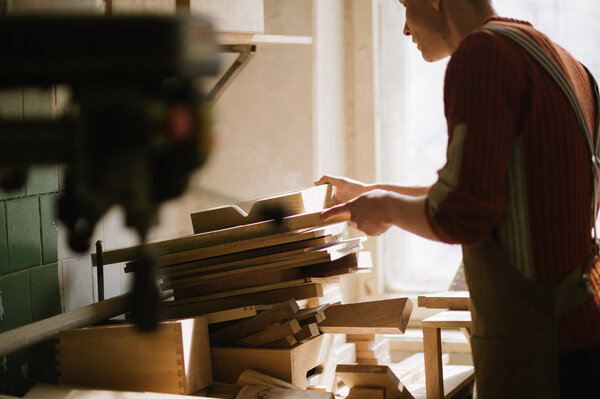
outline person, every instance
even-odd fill
[[[592,134],[598,131],[598,89],[588,71],[567,52],[527,22],[498,16],[490,0],[399,0],[406,8],[405,35],[413,39],[425,60],[431,62],[450,56],[444,83],[444,102],[449,136],[446,164],[438,173],[438,180],[430,187],[409,187],[390,184],[367,184],[343,177],[323,176],[315,184],[331,183],[337,205],[321,213],[323,220],[346,215],[357,228],[370,235],[378,235],[395,226],[432,240],[462,245],[465,273],[470,293],[472,320],[471,342],[478,399],[584,397],[586,391],[595,392],[596,379],[600,371],[600,270],[594,250],[591,231],[595,217],[592,154],[582,128],[586,124]],[[563,71],[572,86],[584,112],[578,121],[573,107],[553,77],[520,44],[491,27],[509,28],[532,39]]]

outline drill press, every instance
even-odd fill
[[[126,215],[126,224],[137,231],[141,242],[145,242],[149,228],[156,223],[158,209],[162,203],[184,193],[190,173],[203,164],[209,151],[209,135],[205,97],[197,78],[218,73],[218,52],[214,33],[208,21],[199,17],[165,16],[96,17],[84,16],[57,16],[53,17],[13,17],[0,19],[0,35],[3,39],[3,60],[0,64],[0,88],[34,86],[67,85],[71,92],[71,101],[63,115],[57,119],[0,120],[0,187],[14,190],[25,184],[27,167],[37,164],[64,164],[64,185],[58,201],[58,216],[67,228],[70,247],[77,251],[87,251],[96,224],[113,205],[122,205]],[[153,256],[143,244],[136,263],[130,308],[140,329],[151,329],[158,321],[159,294],[156,286]]]

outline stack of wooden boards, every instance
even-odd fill
[[[273,198],[254,201],[248,213],[242,210],[241,204],[193,213],[194,235],[148,244],[159,253],[157,260],[163,278],[162,289],[173,292],[174,300],[165,302],[164,318],[185,318],[207,313],[253,305],[271,305],[290,299],[299,300],[323,296],[323,283],[335,281],[337,277],[353,273],[369,272],[371,265],[369,253],[361,252],[363,237],[347,238],[348,223],[343,220],[321,221],[320,210],[327,204],[331,188],[325,185]],[[104,264],[126,262],[134,259],[139,248],[131,247],[103,253]],[[126,271],[135,270],[136,261],[126,264]],[[98,264],[95,253],[92,257],[93,265]]]
[[[333,392],[336,388],[335,366],[340,362],[350,363],[356,360],[355,342],[345,342],[345,334],[403,334],[412,310],[412,303],[406,298],[340,305],[339,277],[351,274],[369,272],[371,267],[370,254],[360,251],[364,237],[349,238],[347,220],[321,221],[320,212],[328,203],[331,193],[330,186],[320,186],[292,194],[193,213],[194,235],[149,244],[157,253],[157,262],[163,279],[161,289],[172,293],[174,298],[163,303],[163,319],[182,319],[205,315],[210,326],[210,353],[214,380],[223,383],[235,383],[242,372],[250,368],[269,374],[297,387],[319,386]],[[138,246],[103,252],[103,264],[126,262],[126,271],[135,271]],[[98,258],[93,254],[92,261],[95,266]]]

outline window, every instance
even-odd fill
[[[377,0],[376,25],[378,39],[376,53],[378,69],[378,100],[380,111],[379,180],[409,184],[426,185],[434,183],[437,178],[437,172],[445,163],[447,136],[443,105],[443,81],[447,60],[435,63],[426,63],[412,42],[403,36],[404,8],[395,0]],[[556,42],[566,48],[589,68],[596,77],[600,77],[600,29],[596,17],[600,15],[600,3],[596,0],[494,0],[494,4],[497,14],[529,21]],[[443,291],[448,288],[461,260],[460,247],[431,242],[400,230],[394,227],[383,236],[383,270],[386,291],[410,293]]]

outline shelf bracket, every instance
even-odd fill
[[[207,97],[208,102],[211,107],[214,105],[224,91],[241,71],[249,62],[255,53],[256,49],[256,45],[221,45],[222,52],[233,53],[237,53],[239,54],[237,58],[211,90]]]

